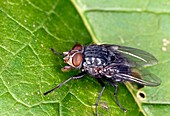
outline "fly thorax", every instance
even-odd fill
[[[83,65],[86,66],[86,65],[93,66],[105,66],[106,65],[106,61],[103,60],[105,59],[92,57],[87,57],[87,59],[86,57]]]

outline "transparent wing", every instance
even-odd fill
[[[127,58],[129,62],[129,65],[133,66],[131,67],[142,66],[150,66],[156,64],[157,64],[157,59],[151,54],[145,51],[138,49],[129,47],[114,45],[110,45],[104,44],[104,46],[111,50],[111,51],[120,53],[123,57]]]
[[[132,82],[143,85],[148,86],[156,86],[160,85],[161,81],[156,75],[150,73],[146,70],[132,69],[131,74],[127,74],[121,73],[115,74],[116,78],[119,78],[123,80]]]

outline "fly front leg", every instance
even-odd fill
[[[73,76],[71,77],[60,84],[52,89],[44,93],[44,95],[46,95],[51,92],[58,88],[59,88],[63,85],[67,83],[69,81],[74,79],[78,79],[83,77],[86,73],[87,72],[82,72],[78,74],[79,75]]]
[[[95,103],[96,116],[98,116],[98,104],[101,97],[103,93],[105,88],[105,84],[103,82],[100,78],[96,78],[98,82],[99,82],[102,87],[102,89],[98,96],[98,98]]]
[[[128,111],[123,107],[121,106],[123,105],[121,105],[117,96],[118,84],[117,83],[110,80],[107,80],[107,82],[113,86],[114,87],[115,87],[114,95],[116,100],[117,105],[125,112]]]

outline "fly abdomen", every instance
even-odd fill
[[[117,69],[118,73],[129,74],[131,73],[131,68],[129,66],[123,65],[117,65],[113,68]]]

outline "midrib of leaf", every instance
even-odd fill
[[[77,10],[77,11],[82,19],[82,21],[83,21],[85,26],[89,33],[93,41],[93,42],[98,43],[99,43],[97,39],[92,30],[92,29],[89,24],[85,16],[84,15],[85,11],[82,10],[77,4],[75,0],[71,0],[72,3]]]
[[[141,103],[137,98],[133,90],[131,89],[133,88],[131,84],[130,83],[126,83],[126,86],[128,90],[132,95],[138,106],[140,110],[144,115],[145,116],[146,116],[146,114],[141,105]]]

